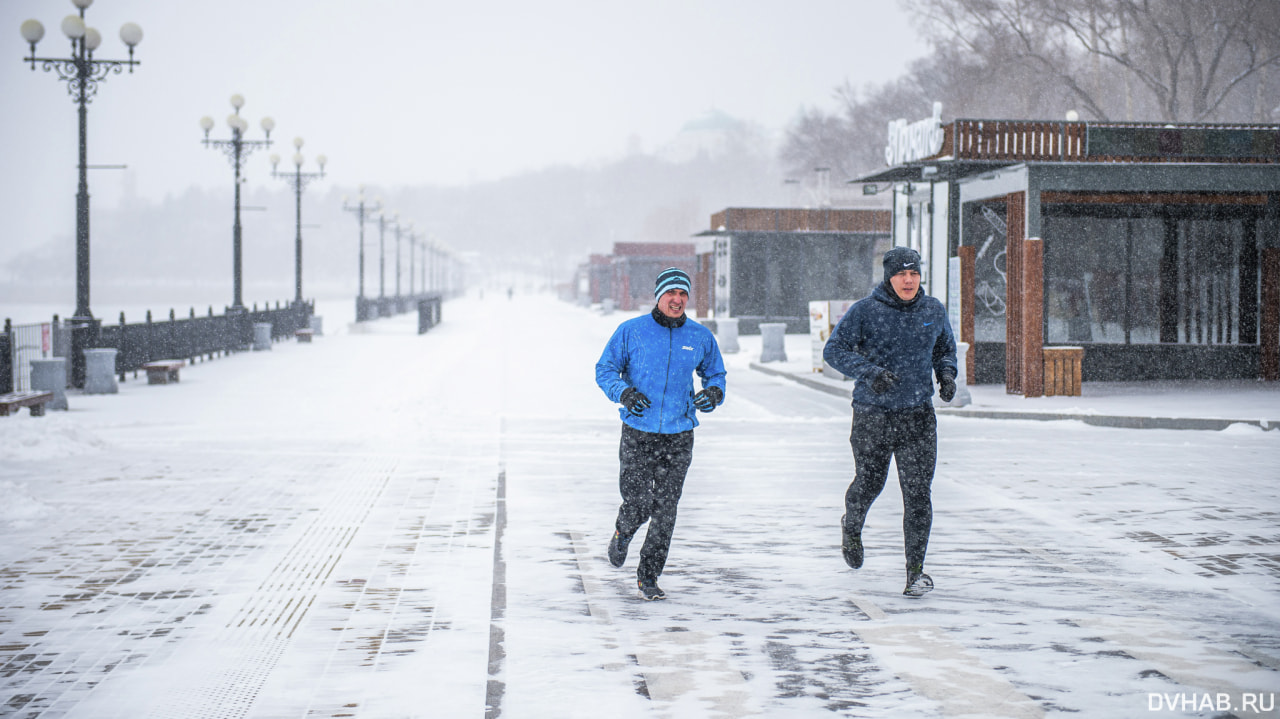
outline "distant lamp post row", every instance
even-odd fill
[[[303,302],[302,287],[302,206],[301,199],[303,190],[311,181],[324,177],[324,167],[326,163],[326,156],[322,154],[315,157],[319,168],[319,172],[303,172],[304,156],[300,153],[305,140],[298,136],[294,141],[295,153],[292,158],[295,168],[293,172],[277,172],[280,157],[274,154],[270,157],[273,177],[285,179],[291,184],[295,192],[296,210],[295,265],[295,303],[299,305]]]
[[[365,225],[375,213],[380,213],[382,209],[382,203],[380,199],[376,199],[371,202],[367,202],[364,192],[364,186],[360,185],[357,199],[355,204],[351,204],[349,197],[343,197],[343,209],[356,215],[359,228],[358,270],[359,274],[358,287],[358,299],[363,301],[365,295],[364,288],[365,267],[364,246],[365,248],[364,229]]]
[[[357,198],[343,197],[343,209],[355,215],[359,230],[358,253],[358,272],[357,321],[388,315],[395,311],[406,311],[402,303],[422,292],[440,291],[447,292],[449,269],[447,263],[450,255],[442,245],[428,238],[425,232],[415,231],[413,222],[402,222],[398,213],[386,211],[381,198],[367,199],[361,184]],[[379,286],[376,300],[367,300],[365,292],[365,243],[364,226],[370,222],[376,222],[378,229],[378,268]],[[386,275],[387,264],[386,251],[388,228],[395,233],[394,282],[394,296],[388,297]],[[402,244],[407,241],[409,246],[408,297],[402,296],[401,278],[405,273],[401,264]]]
[[[231,131],[231,139],[212,139],[208,136],[215,124],[210,116],[201,117],[200,124],[205,136],[203,142],[206,147],[222,149],[234,168],[233,270],[233,303],[230,309],[235,313],[245,313],[242,289],[242,247],[241,200],[242,168],[247,158],[255,149],[271,146],[270,134],[274,127],[274,121],[269,117],[265,117],[259,122],[266,138],[259,140],[246,139],[245,134],[249,128],[249,122],[239,115],[245,99],[238,93],[229,98],[235,112],[227,117],[227,123]]]
[[[94,59],[93,53],[101,45],[102,37],[97,30],[85,24],[84,13],[94,0],[71,0],[80,14],[65,16],[60,27],[71,43],[70,57],[61,58],[36,57],[36,45],[44,36],[44,27],[38,20],[28,19],[21,24],[20,33],[30,47],[30,55],[23,60],[30,63],[33,72],[39,62],[45,72],[56,72],[59,78],[67,83],[69,93],[78,104],[79,128],[79,181],[76,205],[76,308],[69,322],[72,328],[72,385],[79,387],[84,385],[84,369],[82,351],[94,340],[94,323],[90,305],[89,200],[87,177],[87,106],[96,94],[98,85],[111,73],[121,74],[126,66],[130,73],[140,62],[133,59],[134,47],[141,42],[143,34],[138,24],[129,21],[121,26],[119,36],[128,48],[129,60]]]

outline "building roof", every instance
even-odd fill
[[[874,172],[851,181],[857,183],[939,180],[954,179],[1014,164],[1045,162],[1148,163],[1183,162],[1234,164],[1280,164],[1280,125],[1250,124],[1179,124],[958,119],[941,127],[944,133],[941,151],[931,156]]]
[[[692,256],[696,253],[693,243],[653,243],[631,242],[619,242],[614,244],[612,257],[655,257]]]
[[[888,209],[784,208],[728,208],[711,216],[711,229],[696,236],[714,235],[729,232],[788,232],[889,233],[891,229],[891,213]]]

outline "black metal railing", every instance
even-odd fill
[[[356,321],[361,322],[417,311],[419,302],[423,300],[433,300],[438,301],[444,296],[440,292],[430,292],[372,298],[364,297],[356,297]]]
[[[297,329],[309,328],[310,318],[314,312],[314,302],[304,302],[282,307],[258,309],[256,305],[251,309],[219,315],[196,316],[193,309],[187,318],[178,318],[171,309],[168,320],[154,321],[149,311],[145,322],[128,324],[122,312],[119,325],[102,325],[95,347],[116,349],[116,372],[123,381],[129,372],[137,373],[145,363],[163,359],[181,359],[193,362],[248,349],[254,342],[254,324],[270,323],[272,341],[294,336]]]

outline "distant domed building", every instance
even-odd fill
[[[711,109],[699,117],[686,123],[675,137],[656,151],[656,156],[665,161],[676,163],[686,162],[704,154],[713,157],[718,156],[729,150],[731,137],[742,132],[748,127],[745,122],[717,109]]]

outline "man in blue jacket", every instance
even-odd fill
[[[667,268],[658,275],[655,286],[656,306],[649,314],[623,322],[612,335],[596,366],[596,383],[612,401],[621,403],[620,488],[622,499],[608,551],[609,560],[616,568],[624,565],[630,539],[644,522],[649,521],[637,572],[640,598],[650,601],[665,599],[665,593],[656,585],[667,558],[683,484],[692,458],[693,430],[698,424],[695,411],[709,412],[723,402],[726,371],[713,333],[684,314],[691,287],[689,276],[678,268]],[[703,389],[694,393],[692,374],[699,375]]]
[[[861,568],[864,554],[861,534],[868,509],[883,489],[891,458],[896,460],[904,504],[904,530],[907,582],[904,594],[918,597],[933,588],[932,579],[922,571],[932,522],[931,488],[937,455],[936,418],[932,407],[933,375],[938,378],[940,398],[949,402],[954,395],[957,370],[956,345],[943,304],[920,291],[920,255],[908,247],[894,247],[883,256],[884,282],[846,312],[824,348],[824,359],[833,367],[856,381],[852,395],[853,418],[850,438],[857,472],[845,495],[845,513],[842,519],[842,554],[851,568]]]

